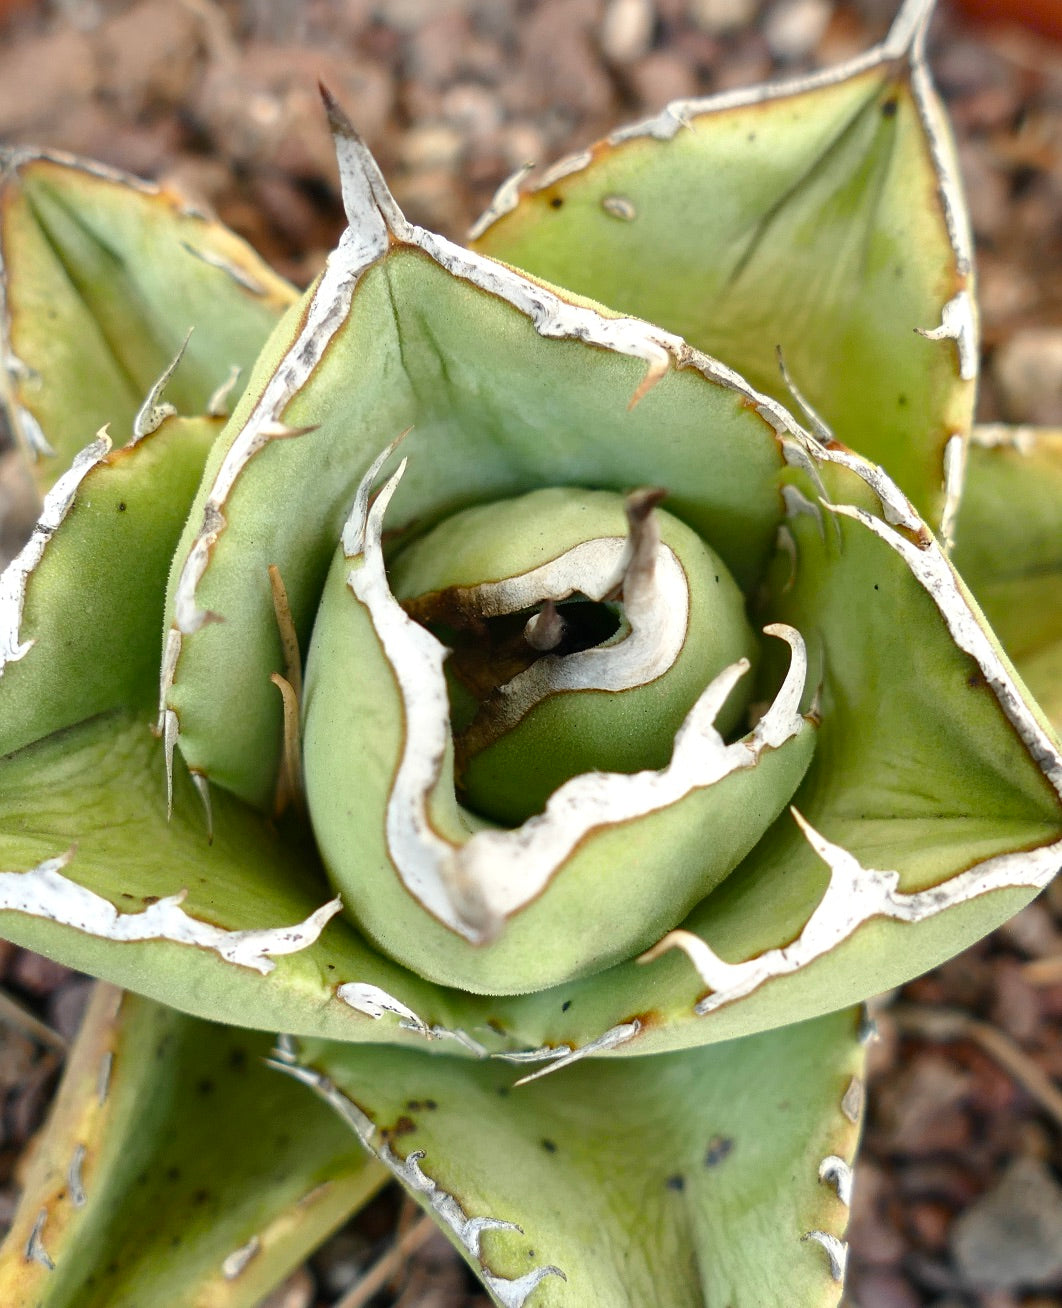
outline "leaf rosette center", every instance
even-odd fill
[[[303,743],[307,801],[319,847],[332,881],[363,928],[382,947],[414,966],[441,980],[459,967],[463,985],[492,990],[522,990],[594,971],[649,945],[724,879],[788,802],[810,758],[808,725],[798,710],[806,673],[802,641],[791,628],[771,628],[793,647],[789,675],[759,724],[747,730],[757,644],[742,592],[719,555],[692,528],[659,506],[663,491],[611,492],[549,487],[457,512],[384,560],[384,516],[406,468],[405,463],[373,499],[371,487],[390,451],[375,463],[360,488],[321,602],[308,658]],[[410,932],[410,909],[422,920]]]

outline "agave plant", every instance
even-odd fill
[[[504,1308],[837,1304],[869,1028],[859,1003],[952,955],[1024,905],[1062,863],[1062,758],[1026,681],[1059,720],[1060,611],[1043,563],[1057,560],[1062,461],[1057,436],[1026,446],[970,435],[978,353],[969,243],[950,139],[923,62],[929,3],[909,0],[880,48],[819,76],[671,107],[538,176],[506,185],[465,249],[407,222],[340,107],[328,102],[349,226],[318,280],[300,297],[231,235],[152,186],[55,154],[9,152],[1,197],[7,412],[46,492],[37,528],[0,583],[0,928],[8,938],[101,978],[0,1262],[0,1302],[12,1305],[253,1305],[390,1175],[433,1215]]]

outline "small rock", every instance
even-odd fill
[[[199,19],[190,6],[172,4],[169,0],[143,0],[122,13],[111,18],[100,28],[97,38],[97,66],[106,70],[105,81],[107,99],[119,108],[120,113],[131,117],[149,107],[168,107],[179,103],[201,74],[205,61]]]
[[[694,22],[710,35],[720,35],[751,24],[759,8],[759,0],[693,0],[691,7],[691,16]]]
[[[670,101],[693,98],[700,93],[695,73],[686,59],[666,51],[654,51],[632,67],[629,74],[632,86],[640,102],[651,112],[655,112]]]
[[[769,11],[764,23],[764,33],[769,49],[780,60],[796,62],[807,57],[812,53],[824,34],[831,17],[833,6],[830,0],[782,0]]]
[[[952,1246],[957,1265],[969,1284],[988,1289],[1006,1290],[1024,1285],[1044,1285],[1062,1276],[1062,1188],[1042,1163],[1030,1158],[1019,1158],[1011,1165],[997,1184],[961,1215],[953,1227]]]
[[[36,996],[47,996],[56,990],[73,975],[70,969],[28,950],[23,950],[13,961],[8,970],[8,976],[12,983],[24,991]]]
[[[994,354],[992,366],[1006,416],[1010,421],[1049,425],[1062,423],[1062,327],[1031,327],[1019,331]]]
[[[1043,900],[1036,900],[1000,927],[1000,932],[1012,945],[1031,958],[1049,957],[1062,953],[1062,933],[1053,918],[1047,903]]]
[[[907,1219],[920,1246],[931,1253],[943,1250],[946,1246],[953,1213],[949,1206],[939,1201],[923,1201],[912,1204],[907,1211]]]
[[[653,0],[610,0],[601,25],[600,34],[601,49],[606,57],[616,63],[623,64],[633,63],[647,53],[652,43],[655,18]]]
[[[956,1068],[952,1062],[936,1054],[927,1054],[914,1060],[894,1082],[881,1088],[878,1098],[878,1115],[885,1129],[890,1147],[906,1154],[923,1154],[964,1147],[969,1142],[970,1126],[966,1113],[962,1110],[973,1088],[973,1081],[969,1074]]]
[[[444,93],[440,99],[441,114],[454,129],[466,140],[486,139],[495,140],[502,123],[501,105],[494,93],[485,87],[472,82],[459,82]]]
[[[34,41],[0,47],[0,120],[6,140],[45,135],[72,114],[76,114],[97,89],[98,71],[90,39],[68,27],[59,27]]]
[[[465,145],[461,133],[446,124],[438,123],[425,123],[409,130],[402,143],[401,160],[404,166],[413,171],[441,166],[452,167]]]

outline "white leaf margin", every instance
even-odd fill
[[[925,35],[936,0],[906,0],[881,44],[843,63],[807,75],[729,90],[705,97],[681,99],[670,102],[661,113],[613,131],[603,141],[609,148],[646,137],[660,141],[670,140],[681,131],[696,130],[696,120],[707,115],[814,92],[905,59],[909,62],[913,94],[938,178],[940,203],[960,278],[968,278],[973,266],[972,239],[946,120],[925,64]],[[478,240],[493,224],[517,208],[523,192],[521,185],[531,170],[525,165],[502,183],[488,208],[470,228],[469,240]],[[550,188],[561,179],[584,170],[594,161],[594,150],[584,150],[556,162],[524,189],[535,192]],[[977,350],[976,320],[963,321],[962,357],[976,366]]]
[[[758,990],[767,981],[800,971],[847,940],[858,928],[877,917],[915,924],[999,889],[1043,889],[1062,868],[1062,839],[1034,849],[1001,854],[968,868],[923,891],[901,893],[899,870],[865,868],[853,855],[815,829],[799,812],[792,808],[793,819],[830,872],[827,888],[796,938],[786,946],[770,949],[736,964],[724,961],[702,937],[682,928],[669,932],[638,960],[648,964],[675,947],[684,951],[710,992],[695,1004],[695,1015],[705,1016]],[[911,503],[881,468],[846,449],[807,446],[816,461],[842,465],[862,479],[878,497],[884,518],[879,518],[859,507],[819,500],[826,512],[858,522],[897,553],[937,607],[956,646],[975,660],[1006,718],[1057,795],[1062,799],[1062,754],[1049,731],[1028,704],[994,644],[966,601],[958,574],[949,561],[946,548],[930,534]]]
[[[424,1150],[414,1150],[404,1158],[398,1155],[368,1115],[326,1075],[297,1061],[296,1047],[290,1040],[280,1039],[270,1065],[310,1088],[347,1122],[367,1150],[380,1160],[405,1187],[420,1199],[441,1225],[446,1227],[478,1266],[480,1275],[501,1308],[523,1308],[531,1294],[544,1279],[553,1275],[567,1281],[565,1273],[554,1265],[537,1265],[519,1278],[501,1277],[492,1272],[483,1259],[480,1246],[483,1233],[490,1230],[523,1232],[523,1228],[508,1219],[470,1216],[456,1199],[423,1171]]]
[[[62,869],[75,858],[73,849],[44,861],[26,872],[0,872],[0,911],[14,911],[55,922],[97,938],[123,943],[157,940],[202,947],[214,952],[227,962],[267,975],[275,968],[274,957],[295,953],[314,944],[327,924],[342,908],[340,898],[327,902],[300,923],[282,927],[235,930],[221,927],[186,914],[181,905],[187,894],[186,890],[161,898],[138,913],[121,913],[110,901],[63,874]]]

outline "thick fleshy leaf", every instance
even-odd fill
[[[580,486],[625,491],[643,484],[671,489],[668,507],[715,547],[740,585],[749,587],[763,567],[779,516],[780,429],[789,419],[737,377],[650,324],[612,315],[413,227],[398,212],[365,148],[341,126],[338,142],[348,209],[360,225],[347,233],[299,315],[279,327],[210,462],[171,576],[163,709],[175,715],[187,764],[259,806],[272,802],[281,744],[281,702],[270,676],[285,671],[267,574],[270,563],[280,566],[298,634],[306,642],[320,590],[357,487],[372,460],[405,429],[408,469],[388,517],[388,532],[422,527],[460,508],[546,486]]]
[[[0,1301],[8,1308],[141,1308],[159,1303],[179,1308],[254,1308],[271,1289],[388,1178],[385,1168],[371,1160],[338,1119],[305,1090],[267,1066],[268,1037],[202,1022],[104,985],[94,994],[48,1123],[34,1148],[18,1211],[0,1254]]]
[[[858,1013],[849,1011],[768,1034],[659,1058],[587,1063],[532,1084],[515,1085],[512,1066],[420,1058],[400,1050],[310,1045],[286,1051],[292,1074],[312,1084],[434,1217],[475,1268],[501,1308],[700,1308],[724,1304],[732,1308],[821,1308],[839,1302],[851,1171],[862,1095]]]
[[[357,573],[341,548],[322,597],[307,669],[303,747],[307,800],[318,848],[345,905],[374,943],[423,976],[472,991],[499,994],[536,990],[592,972],[644,950],[728,875],[782,811],[803,776],[816,745],[813,724],[798,711],[806,666],[799,636],[785,631],[793,646],[786,681],[754,729],[727,743],[713,722],[748,662],[705,668],[689,623],[681,622],[695,665],[694,705],[682,703],[662,769],[578,770],[525,824],[493,830],[456,799],[452,758],[423,792],[431,814],[430,834],[418,825],[413,769],[445,748],[450,729],[439,645],[426,662],[417,656],[428,636],[379,586],[383,562],[366,558]],[[715,591],[717,578],[675,565],[689,587],[690,614]],[[508,763],[516,784],[535,771],[518,743]],[[563,754],[564,731],[579,730],[563,713],[550,729]],[[667,696],[672,668],[651,683]],[[609,695],[609,705],[638,692],[616,688]],[[561,548],[553,532],[544,542],[547,556]],[[590,499],[580,498],[580,518],[592,518]],[[641,726],[636,717],[626,734],[637,741]],[[663,551],[653,574],[665,571]],[[583,555],[582,576],[592,571]]]
[[[189,331],[193,331],[180,366],[168,384],[167,397],[183,415],[202,414],[233,368],[248,369],[281,313],[297,294],[231,232],[183,204],[175,194],[122,174],[59,154],[10,150],[0,157],[0,321],[4,356],[0,387],[15,432],[26,450],[38,458],[38,477],[48,486],[100,427],[109,424],[116,444],[134,435],[133,423],[153,386],[176,357]]]
[[[1062,430],[983,428],[974,430],[957,524],[953,559],[1006,650],[1057,730],[1062,731]]]
[[[792,546],[775,563],[773,615],[806,631],[821,682],[817,698],[821,723],[815,757],[793,805],[810,828],[785,815],[745,862],[688,919],[685,930],[663,940],[691,953],[613,968],[575,990],[563,987],[499,1007],[500,1026],[546,1027],[546,1046],[578,1049],[588,1025],[635,1052],[724,1038],[789,1021],[889,988],[952,954],[1010,916],[1050,880],[1062,862],[1062,757],[1043,716],[1028,706],[997,643],[982,627],[945,555],[881,472],[839,449],[819,453],[836,513],[794,494],[786,529]],[[863,477],[887,497],[883,508]]]
[[[372,953],[349,924],[336,922],[314,943],[304,929],[281,933],[298,951],[266,979],[207,944],[118,941],[130,924],[91,933],[53,922],[21,890],[81,835],[71,873],[121,907],[121,895],[166,896],[188,884],[190,911],[230,932],[278,928],[305,921],[327,898],[316,853],[265,824],[215,786],[220,852],[205,855],[191,787],[177,778],[179,822],[165,828],[159,758],[138,722],[97,722],[17,754],[5,764],[13,798],[8,811],[12,937],[203,1014],[352,1040],[451,1037],[467,1050],[540,1049],[543,1059],[711,1042],[823,1011],[902,980],[997,923],[1055,871],[1059,828],[1056,749],[1020,696],[937,547],[892,484],[868,463],[810,440],[781,408],[664,332],[608,313],[462,251],[405,223],[360,144],[341,123],[338,141],[353,226],[306,305],[296,343],[284,325],[265,350],[258,375],[213,457],[174,570],[164,672],[163,735],[184,732],[191,763],[216,781],[215,761],[233,757],[232,787],[268,803],[280,744],[280,698],[268,675],[284,666],[267,565],[279,559],[304,637],[348,498],[366,507],[396,427],[419,415],[393,525],[425,527],[467,501],[518,492],[526,481],[613,487],[674,482],[673,510],[704,533],[751,594],[773,545],[780,569],[765,617],[802,629],[815,655],[804,707],[813,711],[816,677],[833,724],[797,801],[823,839],[783,816],[736,873],[689,920],[712,946],[679,936],[699,957],[620,964],[590,980],[511,1000],[484,1000],[437,988]],[[813,462],[820,461],[841,516],[820,511]],[[62,796],[42,827],[28,821],[41,793]],[[382,452],[371,477],[355,480],[372,450]],[[100,818],[86,838],[72,812]],[[149,864],[137,854],[153,840],[162,853]]]
[[[165,581],[207,453],[222,424],[221,418],[169,418],[154,432],[113,451],[104,435],[80,453],[49,493],[32,537],[0,581],[0,756],[110,708],[150,704],[157,686]]]
[[[760,389],[789,403],[777,356],[780,348],[793,382],[844,442],[884,465],[931,520],[941,505],[944,445],[953,433],[966,433],[971,422],[977,359],[968,238],[948,131],[923,63],[922,38],[932,0],[908,0],[888,39],[872,54],[814,77],[670,105],[660,116],[622,131],[552,168],[523,191],[506,186],[480,226],[475,248],[623,311],[657,322],[738,370]]]
[[[223,792],[216,792],[209,818],[189,777],[175,776],[172,819],[167,820],[166,782],[161,750],[146,721],[132,714],[113,713],[92,719],[0,760],[0,927],[5,938],[196,1015],[249,1027],[312,1033],[342,1039],[393,1039],[418,1043],[450,1035],[461,1047],[482,1050],[476,1040],[453,1028],[474,1025],[497,1047],[504,1042],[488,1028],[477,1003],[426,983],[376,955],[337,914],[312,844],[297,832],[282,833]]]

